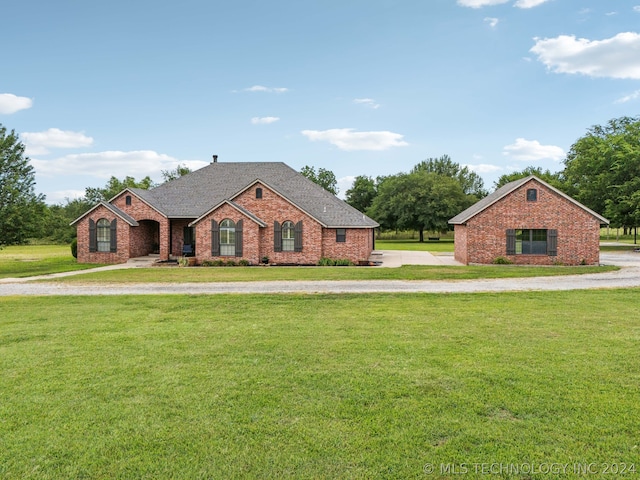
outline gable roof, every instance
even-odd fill
[[[130,216],[115,206],[107,202],[101,201],[88,211],[69,224],[74,225],[83,218],[101,206],[106,208],[130,225],[133,226],[139,226],[138,222]]]
[[[149,190],[131,189],[137,195],[169,218],[199,218],[224,201],[232,201],[238,194],[257,182],[261,182],[312,217],[326,227],[376,228],[379,224],[371,219],[282,162],[217,162]]]
[[[609,224],[608,220],[575,200],[571,197],[534,175],[533,175],[507,183],[465,210],[449,220],[448,223],[455,225],[463,224],[492,205],[527,183],[532,181],[536,181],[593,216],[600,221],[601,224]]]
[[[266,227],[266,223],[255,215],[236,203],[229,200],[223,200],[221,203],[215,206],[193,221],[188,225],[191,226],[197,224],[200,220],[219,208],[223,205],[229,205],[238,211],[257,224],[262,227]]]

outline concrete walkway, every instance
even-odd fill
[[[29,279],[6,279],[0,283],[0,296],[21,295],[114,295],[137,294],[166,294],[189,295],[195,294],[252,293],[274,294],[283,293],[373,293],[377,292],[434,293],[458,293],[524,291],[548,291],[640,287],[640,253],[633,252],[600,254],[602,264],[617,265],[622,267],[619,271],[594,274],[548,277],[443,281],[412,281],[390,280],[344,281],[285,281],[263,282],[189,283],[118,284],[100,285],[72,284],[49,282],[34,282]],[[125,265],[101,267],[92,271],[119,268],[133,268]],[[424,262],[431,258],[424,255]],[[392,263],[387,256],[388,264]],[[80,274],[88,270],[75,273]]]

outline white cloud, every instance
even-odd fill
[[[497,18],[489,17],[485,17],[484,20],[485,23],[488,23],[491,28],[495,28],[498,24],[499,23],[499,19]]]
[[[354,103],[362,105],[369,107],[373,109],[377,109],[381,106],[373,99],[367,98],[358,98],[353,100],[353,104]]]
[[[485,6],[489,6],[502,4],[506,3],[511,0],[458,0],[457,3],[461,6],[473,8],[480,8]]]
[[[635,12],[639,12],[640,14],[640,5],[636,6],[634,6],[633,9]]]
[[[99,178],[103,178],[132,176],[137,179],[143,178],[148,175],[158,181],[162,170],[171,170],[176,168],[178,164],[184,165],[193,170],[206,166],[208,162],[198,161],[181,161],[167,155],[151,151],[144,150],[142,151],[110,151],[91,153],[73,154],[49,160],[35,159],[30,160],[38,175],[49,176],[84,175]]]
[[[5,93],[0,94],[0,114],[12,114],[18,111],[25,109],[31,108],[33,104],[32,100],[26,97],[20,97],[13,94]]]
[[[631,32],[624,32],[606,40],[594,41],[582,38],[578,39],[574,36],[562,35],[555,38],[545,39],[535,39],[536,44],[529,50],[538,56],[538,60],[545,64],[549,69],[557,73],[582,74],[594,77],[605,77],[627,79],[640,79],[640,34]]]
[[[473,165],[471,164],[462,165],[468,167],[472,171],[479,174],[488,173],[492,173],[504,170],[499,166],[488,164],[477,164]]]
[[[551,145],[542,145],[536,140],[527,140],[523,138],[517,138],[514,144],[508,145],[503,148],[503,155],[508,156],[516,160],[523,161],[534,161],[548,159],[559,161],[565,157],[565,153],[563,149],[559,147]]]
[[[278,117],[269,116],[265,117],[254,117],[251,119],[251,123],[256,125],[263,124],[270,124],[278,121],[281,119]]]
[[[636,91],[619,99],[618,99],[613,103],[619,104],[624,103],[635,100],[640,98],[640,90],[636,90]]]
[[[357,176],[346,176],[337,179],[338,197],[344,200],[346,195],[347,190],[348,190],[352,187],[355,180]]]
[[[46,202],[49,204],[62,204],[66,203],[66,199],[71,200],[82,198],[85,194],[85,190],[61,190],[57,191],[49,192],[46,195]]]
[[[532,8],[541,5],[545,3],[550,0],[518,0],[515,4],[514,6],[519,8],[526,9]]]
[[[65,131],[55,128],[51,128],[42,132],[25,132],[20,135],[26,146],[26,153],[30,155],[41,155],[49,153],[49,148],[77,148],[89,146],[93,144],[93,138],[87,136],[80,132],[69,131]]]
[[[305,130],[300,132],[311,141],[326,141],[342,150],[349,151],[364,150],[377,151],[386,150],[393,147],[404,146],[409,144],[401,139],[405,136],[393,132],[383,131],[358,132],[351,128],[346,128],[342,129],[331,129],[322,131],[312,130]]]
[[[244,89],[244,91],[253,92],[280,93],[284,93],[288,91],[288,88],[280,87],[268,87],[260,85],[254,85],[254,86],[247,88]]]

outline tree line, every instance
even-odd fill
[[[501,176],[493,187],[498,188],[507,183],[533,174],[610,220],[612,227],[628,229],[636,228],[640,222],[640,117],[623,117],[610,120],[607,124],[593,126],[571,146],[560,171],[553,172],[532,166]],[[376,220],[384,230],[418,230],[421,242],[425,231],[446,231],[449,219],[488,194],[481,177],[467,167],[457,164],[447,154],[437,158],[429,158],[418,163],[409,171],[375,178],[365,175],[358,176],[345,194],[347,203]],[[83,197],[55,205],[46,205],[44,196],[35,193],[35,174],[17,134],[0,124],[0,246],[25,243],[33,239],[68,244],[75,236],[75,228],[68,225],[100,201],[108,201],[126,187],[148,189],[158,185],[148,176],[139,181],[130,176],[120,180],[113,175],[103,188],[87,187]],[[334,194],[338,193],[336,176],[330,170],[305,166],[300,173]],[[164,183],[191,172],[186,166],[178,165],[175,170],[161,171]]]

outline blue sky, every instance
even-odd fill
[[[36,172],[36,190],[54,204],[83,194],[85,187],[102,187],[110,176],[162,179],[161,172],[183,164],[195,169],[208,164],[215,153],[221,162],[282,161],[299,170],[306,165],[331,169],[338,178],[342,197],[356,175],[386,175],[406,171],[423,159],[445,155],[481,174],[489,191],[500,175],[532,165],[559,171],[569,147],[591,127],[621,116],[640,114],[640,0],[256,0],[212,1],[112,0],[105,2],[23,0],[4,4],[0,39],[5,56],[0,68],[0,124],[19,133]]]

